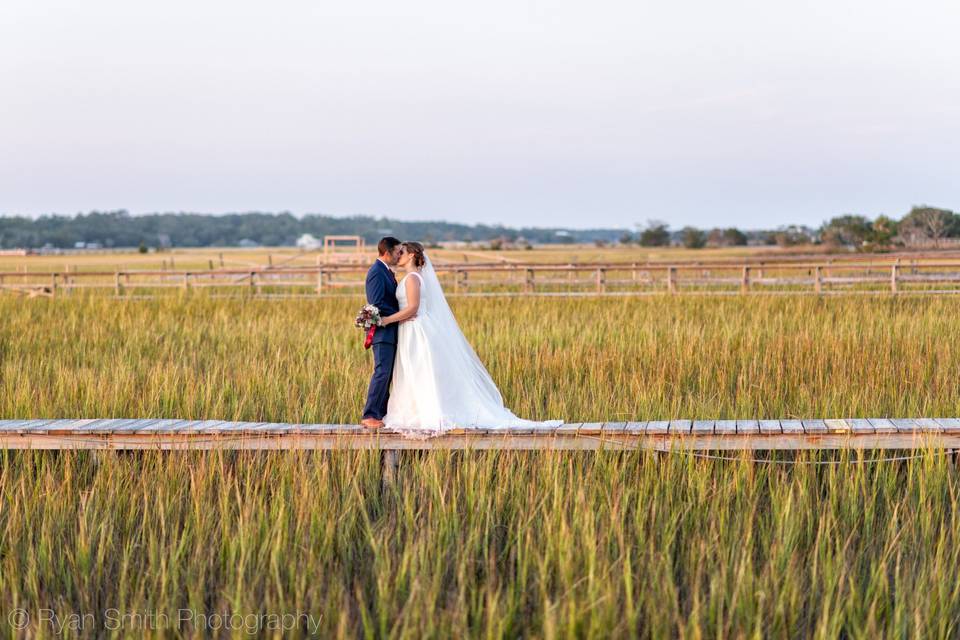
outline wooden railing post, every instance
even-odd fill
[[[741,286],[741,293],[748,293],[750,284],[750,267],[745,265],[742,269]]]
[[[605,270],[601,268],[597,270],[596,275],[596,287],[598,293],[606,293],[606,285]]]
[[[250,277],[250,290],[252,295],[256,295],[257,291],[255,281],[256,272],[252,271],[249,273]]]
[[[462,286],[465,294],[469,289],[469,272],[465,270],[462,274]]]
[[[899,265],[895,264],[891,266],[890,282],[891,292],[895,294],[898,293],[898,277]]]
[[[667,288],[668,292],[672,294],[676,294],[677,290],[675,278],[676,272],[676,268],[670,265],[667,269]]]
[[[115,282],[115,294],[118,296],[122,295],[121,275],[119,271],[117,271],[114,278]]]
[[[818,264],[814,269],[814,283],[815,293],[819,295],[822,293],[822,273],[821,268]]]
[[[189,281],[190,273],[188,272],[184,272],[183,287],[184,291],[185,290],[189,289]]]
[[[316,290],[317,295],[321,295],[323,290],[324,282],[324,273],[323,269],[319,269],[317,273],[317,277]]]
[[[528,268],[526,271],[525,287],[525,291],[529,293],[534,291],[534,270]]]
[[[58,274],[55,272],[51,274],[51,292],[53,296],[56,296],[58,285]],[[2,283],[2,277],[0,277],[0,283]]]

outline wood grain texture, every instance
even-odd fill
[[[600,448],[669,450],[674,448],[699,450],[858,449],[960,447],[960,418],[870,419],[776,420],[682,420],[645,422],[569,423],[557,427],[519,428],[455,429],[435,437],[420,439],[408,438],[387,430],[370,430],[357,425],[331,424],[306,424],[164,419],[38,419],[0,420],[0,448],[23,449],[91,448],[96,449],[213,449],[337,449],[341,448],[410,449],[554,449],[591,450]]]

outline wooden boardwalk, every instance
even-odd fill
[[[62,419],[0,420],[0,449],[370,449],[387,451],[425,449],[590,450],[602,449],[705,450],[893,449],[960,449],[960,418],[871,418],[867,419],[724,420],[682,420],[635,422],[571,423],[549,428],[456,430],[429,439],[412,439],[387,430],[369,430],[355,425],[234,422],[211,420],[198,421],[169,419]]]

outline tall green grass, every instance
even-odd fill
[[[397,487],[381,495],[375,453],[165,453],[110,454],[97,464],[89,452],[0,454],[0,611],[54,609],[61,618],[84,612],[159,612],[195,611],[311,613],[323,637],[760,637],[956,637],[960,630],[960,477],[937,454],[902,463],[779,466],[669,456],[658,464],[642,452],[584,454],[489,452],[411,454],[403,457]],[[206,635],[206,629],[170,623],[156,632]],[[104,633],[91,623],[86,634]]]
[[[381,492],[378,456],[369,452],[173,453],[0,452],[0,634],[19,638],[8,617],[20,607],[33,617],[26,633],[54,637],[37,613],[93,614],[93,622],[64,636],[130,635],[134,621],[115,631],[104,628],[105,611],[176,616],[178,611],[312,614],[322,637],[852,637],[955,637],[960,635],[960,477],[940,452],[893,463],[862,454],[800,456],[796,465],[719,461],[678,454],[656,460],[647,453],[439,452],[404,454],[395,487]],[[960,415],[959,301],[939,298],[663,298],[651,299],[456,299],[454,312],[514,410],[529,417],[575,420],[813,416]],[[262,301],[192,296],[120,301],[80,297],[50,301],[0,301],[0,417],[169,417],[352,423],[357,419],[371,364],[350,321],[360,300]],[[160,625],[153,635],[206,636],[209,628]]]
[[[960,416],[960,298],[948,298],[659,297],[611,299],[456,299],[452,302],[463,329],[515,412],[535,419],[560,418],[570,421],[625,421],[631,419],[761,417]],[[116,301],[100,297],[25,301],[0,297],[0,415],[4,417],[132,417],[350,423],[358,420],[373,362],[351,320],[363,299],[283,300],[214,299],[202,295]]]

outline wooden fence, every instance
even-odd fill
[[[714,262],[659,264],[655,263],[507,264],[440,264],[436,268],[447,292],[456,295],[603,295],[709,293],[799,293],[822,294],[855,292],[924,293],[960,293],[960,259],[942,260],[819,262],[792,262],[746,263]],[[308,267],[271,267],[236,269],[79,271],[36,272],[12,271],[0,272],[0,289],[30,295],[53,296],[79,290],[101,290],[121,296],[133,293],[157,293],[163,289],[219,289],[248,292],[252,295],[272,294],[327,295],[333,293],[360,293],[367,266],[349,265],[320,265]]]

